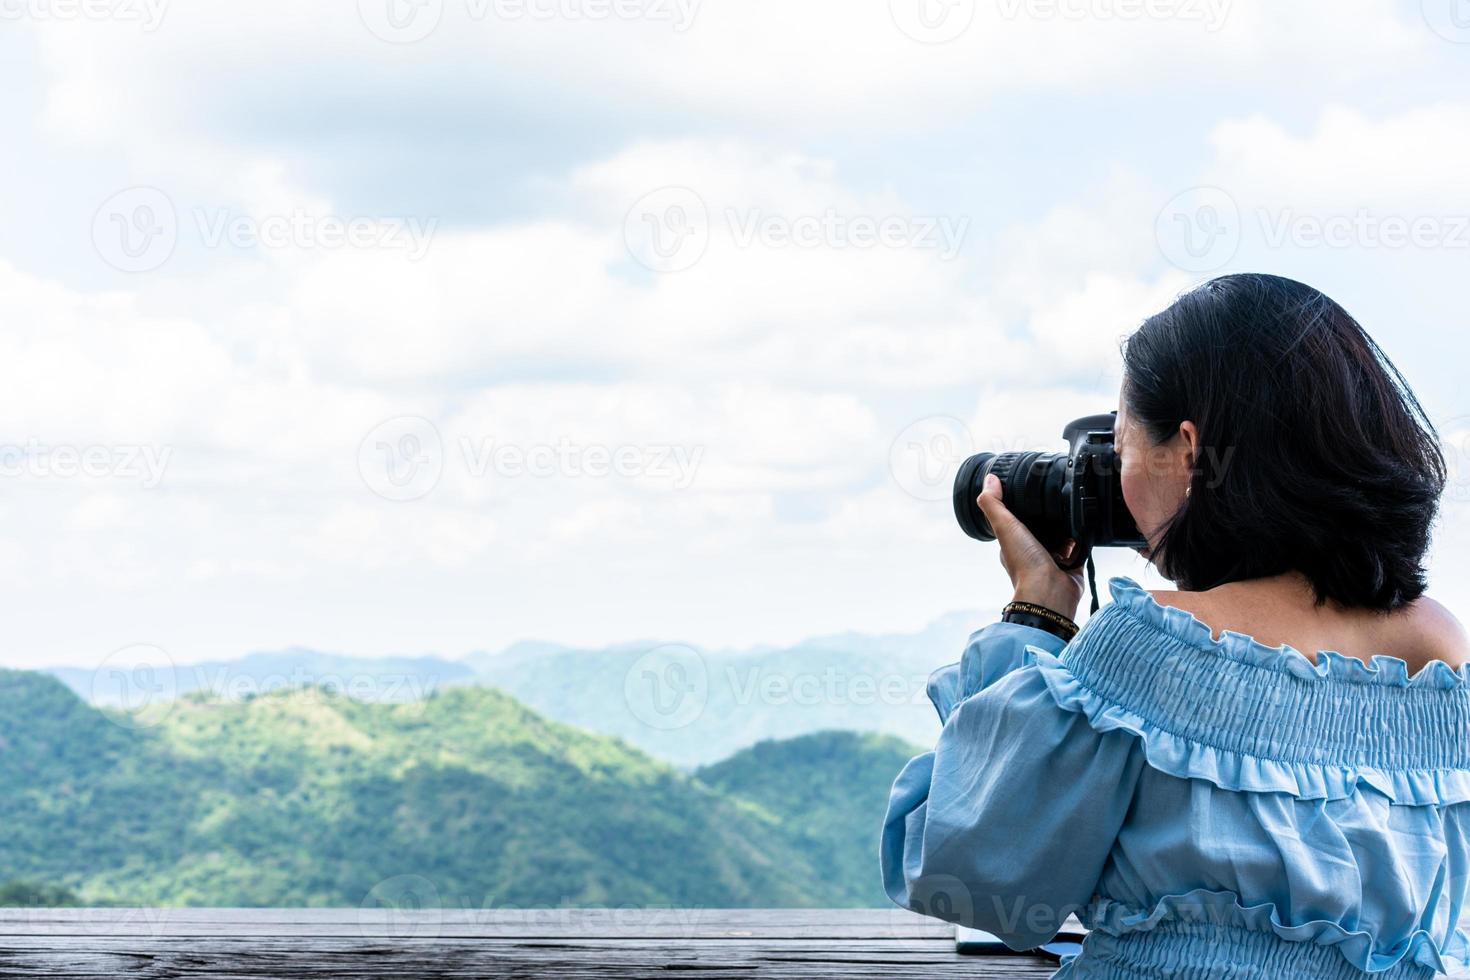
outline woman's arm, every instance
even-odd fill
[[[938,712],[941,725],[947,722],[953,710],[963,698],[984,690],[1010,673],[1024,665],[1027,647],[1035,647],[1059,656],[1066,643],[1058,637],[1037,628],[998,621],[983,628],[972,635],[959,662],[939,669],[929,676],[927,688],[929,697]]]
[[[928,688],[944,726],[935,750],[909,761],[892,788],[880,852],[885,888],[891,899],[906,908],[994,933],[1016,949],[1032,948],[1053,938],[1069,915],[1089,902],[1126,814],[1144,761],[1133,737],[1123,732],[1098,733],[1083,715],[1059,708],[1038,668],[1025,666],[1030,648],[1055,656],[1066,644],[1050,632],[999,622],[975,633],[960,662],[933,674]],[[1073,617],[1082,593],[1081,575],[1060,570],[1055,557],[1002,504],[1000,482],[990,477],[978,502],[1000,541],[1002,562],[1015,588],[1015,597]]]
[[[992,932],[1016,949],[1033,948],[1053,938],[1068,916],[1089,903],[1130,804],[1144,759],[1133,737],[1124,731],[1098,733],[1081,714],[1058,708],[1039,670],[1033,667],[1013,671],[979,692],[963,696],[950,713],[935,750],[909,761],[892,788],[880,851],[885,888],[892,901],[912,910]]]

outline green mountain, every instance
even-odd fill
[[[795,737],[821,731],[846,730],[887,733],[917,744],[933,744],[940,731],[938,717],[926,694],[927,677],[936,669],[959,660],[971,632],[987,620],[980,615],[956,613],[942,618],[918,633],[874,636],[856,634],[811,638],[793,646],[740,651],[695,651],[685,646],[644,643],[585,650],[551,649],[524,656],[492,655],[472,659],[481,682],[500,688],[547,717],[623,739],[657,757],[687,768],[711,764],[763,739]],[[676,724],[659,724],[659,704],[672,704],[681,683],[693,703],[681,704]]]
[[[841,896],[834,895],[831,905],[883,905],[887,901],[881,890],[876,863],[879,829],[892,781],[906,762],[921,750],[893,736],[839,731],[819,733],[782,741],[766,740],[721,762],[696,771],[699,780],[734,798],[749,802],[774,819],[810,862],[823,870]]]
[[[872,789],[897,773],[896,756],[855,741],[846,759],[839,743],[759,747],[692,778],[620,741],[545,720],[503,693],[484,687],[451,687],[409,703],[363,703],[321,688],[281,690],[238,701],[197,693],[174,701],[152,727],[136,728],[127,714],[88,705],[52,676],[3,670],[0,692],[0,882],[89,904],[358,906],[389,882],[416,881],[416,900],[455,907],[658,904],[711,907],[873,904],[873,838],[883,810]],[[779,780],[760,775],[760,756],[775,750],[793,774],[806,768],[805,790],[835,764],[867,775],[862,793],[850,801],[787,808],[779,798]],[[868,859],[859,863],[846,851],[866,825]],[[827,825],[840,832],[840,842],[821,839]]]

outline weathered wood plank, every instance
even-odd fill
[[[230,936],[263,935],[422,937],[629,938],[835,938],[936,939],[953,937],[953,926],[894,907],[890,909],[697,909],[678,908],[596,909],[447,909],[443,910],[351,909],[152,908],[62,909],[0,908],[0,935]]]
[[[353,942],[340,937],[233,938],[202,937],[144,940],[109,937],[8,937],[0,942],[0,978],[43,975],[82,978],[190,978],[194,980],[258,980],[263,977],[322,980],[418,977],[435,978],[644,978],[656,972],[677,971],[681,976],[762,980],[903,977],[907,980],[951,978],[1037,978],[1050,976],[1055,967],[1038,958],[959,956],[947,940],[921,942],[758,940],[543,942],[486,939],[449,941]]]
[[[951,926],[896,909],[854,910],[572,909],[485,910],[297,909],[0,909],[0,979],[40,975],[101,980],[107,978],[214,980],[329,980],[418,977],[437,978],[641,978],[664,971],[735,980],[852,980],[899,976],[914,980],[949,978],[1038,978],[1050,976],[1055,966],[1039,958],[961,956],[954,951]]]

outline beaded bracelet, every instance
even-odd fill
[[[1022,601],[1012,601],[1002,609],[1002,621],[1038,628],[1057,636],[1065,641],[1070,641],[1080,629],[1073,620],[1044,606]]]

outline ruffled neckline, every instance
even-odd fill
[[[1370,664],[1330,651],[1321,651],[1315,664],[1290,645],[1269,646],[1244,633],[1226,630],[1216,639],[1207,625],[1187,611],[1159,603],[1135,581],[1119,576],[1109,581],[1113,597],[1058,654],[1028,646],[1026,662],[1038,668],[1058,706],[1085,714],[1096,731],[1124,730],[1141,738],[1151,767],[1175,776],[1206,779],[1231,791],[1291,793],[1301,799],[1341,799],[1369,785],[1398,803],[1421,805],[1470,801],[1470,670],[1437,663],[1411,676],[1403,659],[1379,655]]]
[[[1470,663],[1455,669],[1443,661],[1433,660],[1411,675],[1406,660],[1389,655],[1375,654],[1368,663],[1333,650],[1318,650],[1316,662],[1290,644],[1268,645],[1250,635],[1226,629],[1216,638],[1210,626],[1187,610],[1162,604],[1132,578],[1116,575],[1107,582],[1114,602],[1129,614],[1198,649],[1244,664],[1306,680],[1376,686],[1438,690],[1470,689]]]

